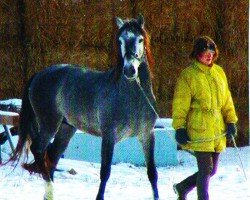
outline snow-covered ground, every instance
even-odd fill
[[[226,152],[221,154],[219,169],[216,175],[211,179],[210,194],[212,200],[246,200],[250,199],[249,178],[250,180],[250,147],[242,147],[240,152],[248,179],[248,181],[245,180],[238,156],[235,148],[227,148]],[[65,159],[61,159],[58,168],[64,170],[55,173],[54,192],[54,200],[81,200],[85,199],[94,200],[97,193],[100,181],[99,176],[100,164]],[[151,187],[147,178],[145,167],[137,167],[131,164],[120,163],[112,166],[111,176],[108,182],[105,195],[105,200],[147,200],[152,199]],[[31,175],[19,166],[13,171],[13,166],[7,165],[0,168],[0,200],[42,200],[44,191],[43,181],[38,175]],[[184,151],[178,151],[179,166],[158,167],[158,184],[160,200],[175,200],[176,196],[172,189],[172,185],[190,175],[196,171],[196,163],[194,157]],[[196,190],[192,190],[187,200],[196,200]],[[78,173],[72,176],[68,171],[73,169]],[[7,154],[3,154],[3,159],[7,159]]]

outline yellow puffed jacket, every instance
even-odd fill
[[[220,152],[224,150],[226,146],[226,136],[222,137],[220,136],[226,132],[226,123],[236,123],[238,119],[236,115],[234,106],[230,91],[229,90],[226,76],[222,68],[214,63],[211,68],[197,61],[194,61],[190,66],[183,70],[177,82],[174,95],[173,104],[173,129],[186,128],[191,141],[191,142],[181,147],[184,149],[189,149],[194,151],[213,152]]]

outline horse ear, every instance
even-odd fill
[[[121,18],[117,17],[116,18],[116,23],[119,29],[124,25],[124,22]]]
[[[144,18],[142,14],[140,13],[138,17],[137,16],[137,21],[142,28],[144,28]]]

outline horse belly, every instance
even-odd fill
[[[99,123],[96,121],[98,121],[96,116],[91,115],[89,112],[80,113],[76,114],[77,113],[71,112],[75,114],[71,115],[73,114],[67,114],[66,117],[67,121],[75,127],[80,130],[86,133],[97,136],[102,136]],[[71,113],[70,111],[69,113]]]

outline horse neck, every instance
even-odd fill
[[[144,92],[151,93],[152,83],[151,79],[151,75],[149,66],[146,55],[144,53],[143,61],[140,66],[139,69],[138,74],[140,82],[141,87],[146,91]]]
[[[151,76],[148,64],[147,62],[143,62],[139,68],[139,79],[142,86],[142,87],[146,88],[147,87],[151,87],[152,85]]]

